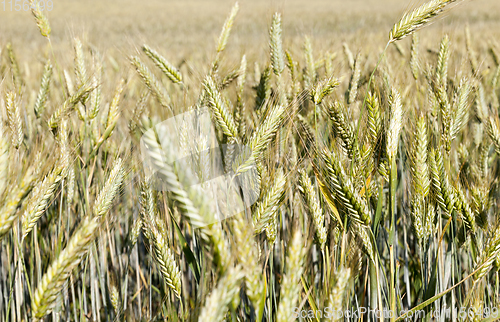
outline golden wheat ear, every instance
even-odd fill
[[[389,34],[389,43],[402,39],[410,35],[417,30],[423,27],[431,21],[431,19],[440,14],[446,7],[458,0],[432,0],[410,11],[405,13],[401,19],[394,25]]]

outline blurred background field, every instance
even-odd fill
[[[83,1],[53,0],[53,10],[47,14],[53,30],[51,36],[55,51],[63,45],[65,50],[74,36],[82,37],[88,43],[107,53],[124,52],[129,55],[131,49],[147,43],[161,50],[164,55],[177,64],[184,59],[194,61],[212,54],[222,23],[234,2],[230,0],[153,0],[143,1],[133,0]],[[309,1],[293,0],[241,0],[240,10],[228,48],[230,53],[239,53],[235,58],[238,62],[241,54],[266,56],[268,49],[268,27],[273,13],[277,11],[283,14],[284,44],[302,44],[304,35],[310,35],[317,50],[338,50],[344,41],[348,42],[354,51],[359,50],[367,41],[378,46],[385,44],[389,30],[406,9],[418,6],[422,1],[378,0],[313,0]],[[425,43],[431,34],[457,31],[462,36],[465,23],[469,23],[473,34],[491,34],[500,31],[500,0],[473,0],[459,4],[442,16],[431,26],[420,32]],[[14,48],[23,46],[20,56],[31,55],[42,47],[41,55],[48,49],[47,44],[39,34],[30,12],[17,12],[3,9],[0,3],[0,40],[13,42]]]

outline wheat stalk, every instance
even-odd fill
[[[10,145],[7,139],[3,127],[3,123],[2,125],[0,121],[0,199],[2,199],[7,186],[9,181],[9,151]]]

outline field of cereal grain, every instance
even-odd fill
[[[493,321],[500,318],[500,40],[500,2],[496,0],[349,0],[259,0],[73,1],[12,0],[0,2],[0,321],[406,321]]]

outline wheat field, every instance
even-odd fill
[[[394,0],[314,1],[285,0],[227,1],[54,1],[50,11],[38,1],[23,1],[20,11],[11,10],[8,1],[0,6],[0,321],[495,321],[500,319],[500,39],[500,3],[495,0],[439,0],[403,2]]]

